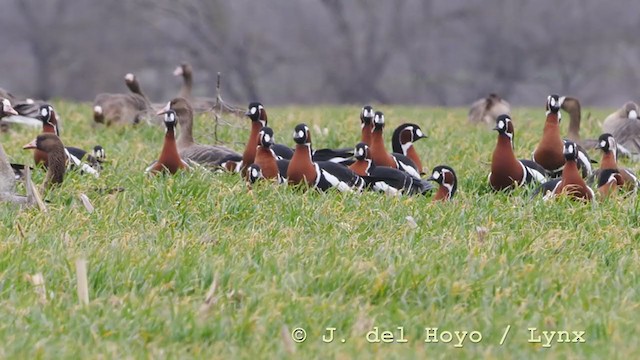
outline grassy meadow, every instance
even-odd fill
[[[93,127],[89,104],[53,103],[64,121],[60,136],[66,145],[87,148],[99,143],[105,147],[109,162],[99,179],[70,172],[62,186],[46,194],[49,212],[0,206],[0,358],[520,358],[632,358],[639,353],[640,256],[637,250],[639,206],[635,197],[616,196],[593,205],[561,199],[549,202],[530,198],[531,189],[519,189],[511,194],[490,193],[486,179],[497,133],[467,123],[466,109],[384,106],[388,140],[394,127],[406,121],[418,123],[429,137],[414,144],[427,168],[446,163],[456,170],[460,185],[452,203],[434,204],[429,197],[395,198],[373,193],[353,194],[304,192],[264,182],[249,190],[237,174],[211,174],[200,170],[171,177],[147,177],[142,170],[159,155],[164,133],[163,127]],[[302,121],[310,126],[316,148],[353,146],[360,140],[359,106],[271,108],[266,104],[277,142],[291,144],[293,127]],[[542,132],[544,107],[514,110],[516,154],[528,159]],[[0,139],[11,161],[32,164],[32,153],[21,148],[38,134],[39,129],[14,127]],[[237,126],[220,127],[219,138],[241,153],[249,131],[249,119],[228,119]],[[80,305],[76,291],[76,259],[87,259],[90,304]],[[611,109],[585,109],[581,135],[591,138],[599,136],[599,122]],[[582,343],[556,343],[557,335],[547,348],[543,331],[584,332]],[[195,124],[196,141],[213,144],[213,120],[201,116]],[[85,211],[78,194],[85,193],[96,208],[92,214]],[[425,343],[426,328],[439,328],[438,342]],[[296,344],[290,334],[297,328],[306,329],[306,341]],[[43,273],[45,294],[29,280],[36,273]],[[125,191],[109,195],[98,193],[97,188],[124,187]],[[328,327],[336,329],[332,343],[322,342]],[[383,331],[392,331],[403,342],[383,343],[391,337]],[[33,179],[40,185],[45,175],[37,170]],[[568,114],[563,115],[563,130],[568,128]]]

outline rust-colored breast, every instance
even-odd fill
[[[449,200],[449,193],[448,189],[444,186],[440,185],[438,190],[434,196],[433,199],[434,203],[436,201],[444,201]]]
[[[357,160],[357,161],[349,166],[350,169],[358,175],[361,176],[365,176],[369,175],[368,172],[369,164],[367,161],[363,160]]]
[[[592,196],[591,192],[587,189],[587,185],[581,177],[575,161],[569,161],[563,170],[562,179],[559,185],[556,189],[555,194],[559,194],[564,193],[570,196],[578,199],[591,200]]]
[[[386,150],[382,137],[382,132],[374,132],[371,137],[370,156],[376,166],[386,166],[394,168],[397,168],[397,164]]]
[[[407,151],[406,156],[415,163],[416,166],[420,173],[424,172],[423,171],[423,168],[420,157],[414,147],[415,146],[410,146]]]
[[[279,172],[275,156],[270,149],[258,146],[256,151],[255,162],[256,165],[260,166],[264,177],[268,179],[278,179]]]
[[[41,150],[35,148],[34,153],[34,161],[36,166],[40,165],[41,164],[45,167],[49,166],[48,165],[48,157],[47,153]]]
[[[520,184],[525,174],[520,164],[513,153],[509,140],[500,136],[492,157],[491,173],[489,181],[491,186],[494,190],[502,190],[514,187],[514,183]]]
[[[287,174],[288,182],[291,184],[298,184],[305,182],[310,185],[315,184],[316,176],[315,168],[311,160],[310,148],[305,145],[297,145],[288,167]]]

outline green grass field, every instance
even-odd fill
[[[394,127],[406,121],[418,123],[430,138],[415,144],[427,168],[446,163],[458,171],[459,192],[452,203],[434,204],[428,197],[394,198],[373,193],[353,194],[304,192],[263,182],[249,192],[238,175],[191,172],[172,177],[147,177],[142,170],[159,155],[164,133],[162,127],[93,128],[89,104],[55,103],[55,107],[64,120],[61,136],[66,145],[89,148],[98,142],[105,147],[110,162],[99,179],[69,173],[62,186],[47,194],[49,213],[3,205],[0,209],[0,358],[475,358],[635,358],[639,352],[640,258],[637,248],[639,211],[636,198],[617,196],[593,205],[561,199],[550,202],[530,198],[530,189],[519,189],[510,195],[490,193],[486,180],[497,133],[466,123],[466,109],[425,108],[392,106],[376,107],[385,112],[388,139]],[[266,108],[278,142],[292,144],[291,133],[297,122],[310,125],[316,147],[354,146],[359,140],[359,106],[270,108]],[[544,108],[514,110],[516,155],[528,159],[543,130]],[[20,148],[36,136],[39,129],[15,128],[0,139],[12,161],[32,163],[31,152]],[[240,152],[248,135],[249,119],[237,119],[238,127],[222,127],[219,137]],[[80,305],[77,294],[75,261],[87,259],[90,304]],[[599,123],[611,109],[587,109],[592,118],[583,124],[582,137],[598,137]],[[583,332],[583,343],[547,343],[543,331]],[[195,127],[197,141],[213,143],[213,121],[201,117]],[[44,302],[28,276],[42,272],[46,289]],[[403,343],[375,343],[375,326],[382,341],[384,331],[392,331]],[[426,329],[438,327],[440,342],[425,343]],[[289,335],[297,328],[306,329],[306,341],[296,344]],[[78,197],[85,192],[97,210],[89,215]],[[124,187],[122,194],[100,195],[95,188]],[[335,328],[334,341],[325,344],[326,328]],[[217,285],[211,299],[204,303],[214,278]],[[34,182],[42,183],[43,172],[34,173]],[[417,227],[410,227],[406,217],[414,217]],[[541,343],[529,343],[540,335]]]

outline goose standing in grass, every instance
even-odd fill
[[[618,154],[628,156],[637,161],[640,154],[640,110],[637,104],[633,102],[627,102],[619,109],[605,118],[602,127],[603,133],[609,133],[617,140]]]
[[[360,114],[361,128],[361,142],[371,146],[371,136],[373,123],[374,113],[373,107],[369,105],[365,105],[361,110]]]
[[[432,171],[432,175],[426,180],[436,182],[439,186],[432,200],[433,202],[446,201],[452,200],[457,191],[457,176],[453,168],[449,166],[445,165],[437,165]]]
[[[617,156],[618,149],[616,139],[611,134],[605,133],[600,136],[596,148],[600,149],[602,153],[602,158],[600,162],[600,168],[593,172],[591,182],[594,182],[599,179],[600,173],[606,170],[614,170],[618,171],[620,177],[625,189],[636,191],[640,184],[638,179],[634,172],[627,168],[618,167]]]
[[[615,169],[607,169],[598,173],[597,184],[598,193],[600,197],[605,198],[610,196],[617,192],[623,185],[624,181],[619,171]]]
[[[82,161],[87,152],[81,149],[74,147],[69,147],[65,149],[65,153],[69,161],[69,166],[77,168],[84,173],[88,173],[96,177],[99,177],[99,171],[102,160],[101,158],[85,157],[92,162],[93,167]],[[48,133],[55,134],[59,136],[60,134],[57,116],[55,109],[50,104],[45,104],[40,107],[38,116],[36,118],[42,122],[42,133]],[[45,152],[35,147],[34,156],[34,161],[36,166],[41,164],[46,168],[48,165],[48,157]],[[104,150],[101,146],[97,145],[97,148],[102,149],[101,154],[104,154]]]
[[[400,153],[389,153],[386,149],[383,137],[383,132],[385,125],[384,113],[376,111],[374,116],[371,139],[370,152],[371,158],[376,166],[386,166],[402,170],[415,177],[420,179],[420,170],[414,162],[406,156]]]
[[[608,133],[612,134],[626,123],[630,121],[638,121],[638,116],[640,115],[640,111],[639,106],[634,102],[630,101],[625,103],[622,107],[618,109],[614,112],[606,117],[602,125],[602,129],[603,133]]]
[[[160,110],[160,114],[170,110],[175,111],[180,129],[177,140],[177,146],[180,157],[184,160],[190,163],[192,162],[211,169],[221,167],[223,162],[230,157],[235,158],[239,162],[242,157],[236,152],[224,146],[204,145],[195,142],[193,136],[193,123],[194,121],[193,110],[188,100],[181,98],[175,98],[167,103],[164,109]]]
[[[416,178],[400,170],[384,166],[380,167],[375,166],[369,155],[369,146],[362,142],[356,145],[354,152],[356,161],[348,167],[358,175],[364,178],[373,190],[383,192],[389,195],[395,195],[406,194],[408,195],[425,194],[434,187],[428,181]]]
[[[184,62],[177,66],[173,73],[176,76],[182,77],[183,81],[182,85],[178,94],[178,96],[189,100],[195,112],[204,112],[212,110],[216,103],[215,98],[197,97],[193,97],[192,93],[193,87],[193,68],[189,63]]]
[[[331,188],[335,188],[342,192],[355,190],[359,191],[363,190],[366,185],[365,180],[343,165],[328,161],[312,162],[312,150],[311,135],[308,126],[304,124],[300,124],[295,127],[293,136],[296,146],[294,154],[288,166],[287,175],[288,182],[293,185],[304,184],[324,191]]]
[[[578,168],[579,153],[577,144],[571,141],[566,141],[563,145],[563,152],[566,162],[563,168],[561,178],[554,179],[542,184],[536,194],[541,191],[543,192],[545,201],[561,194],[565,194],[571,198],[581,200],[585,200],[589,201],[594,199],[594,191],[587,185]]]
[[[412,160],[421,174],[424,174],[422,162],[413,144],[414,142],[427,137],[417,124],[410,123],[406,123],[397,127],[393,132],[391,141],[393,152],[402,154]]]
[[[258,144],[256,148],[255,163],[261,170],[263,177],[267,179],[275,179],[278,183],[282,183],[286,182],[286,175],[288,167],[290,161],[286,159],[278,159],[276,154],[271,148],[274,143],[274,134],[272,129],[268,127],[263,127],[258,133]]]
[[[128,93],[130,94],[118,93],[114,94],[110,93],[102,93],[97,95],[93,103],[94,119],[95,123],[102,123],[107,125],[118,124],[136,124],[140,122],[141,118],[141,114],[148,112],[151,108],[149,100],[141,93]],[[137,81],[134,75],[130,73],[125,75],[125,83],[128,87],[132,86],[135,90]],[[139,90],[139,84],[137,86]]]
[[[559,95],[551,95],[547,97],[546,112],[546,118],[542,136],[532,155],[532,160],[542,166],[552,177],[556,177],[561,174],[566,160],[563,153],[564,145],[568,140],[562,139],[560,131],[561,112],[560,114],[561,104]],[[578,165],[582,172],[583,177],[589,176],[592,172],[591,161],[584,149],[575,143],[576,147]]]
[[[155,174],[167,172],[173,175],[179,170],[188,169],[189,165],[182,159],[178,153],[175,136],[175,129],[177,120],[177,116],[175,110],[167,110],[162,113],[164,115],[165,131],[165,135],[162,149],[158,160],[152,163],[144,172]]]
[[[492,92],[488,97],[477,100],[472,104],[468,113],[468,120],[473,123],[479,123],[494,124],[497,117],[503,114],[510,114],[511,109],[509,103],[498,95]]]
[[[546,170],[536,163],[530,160],[518,160],[515,155],[513,150],[514,146],[514,127],[510,116],[503,114],[498,117],[496,121],[496,127],[494,128],[498,133],[497,143],[492,156],[491,169],[489,176],[489,182],[492,189],[499,191],[508,189],[512,189],[516,186],[521,186],[529,183],[536,182],[540,183],[546,181]]]
[[[63,182],[68,159],[66,153],[64,145],[58,136],[53,133],[44,133],[39,135],[31,142],[25,145],[22,149],[36,149],[45,153],[48,158],[47,160],[48,164],[46,176],[43,186],[44,189],[48,189]]]

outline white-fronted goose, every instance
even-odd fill
[[[220,167],[223,161],[231,156],[240,160],[242,156],[236,152],[223,146],[205,145],[198,144],[194,141],[193,134],[193,110],[188,100],[179,97],[170,101],[161,112],[165,112],[170,109],[175,111],[178,118],[178,122],[180,129],[177,140],[177,147],[181,158],[188,162],[190,161],[206,167],[213,168]]]
[[[215,98],[199,97],[193,97],[192,93],[193,85],[193,71],[192,67],[189,63],[184,62],[178,65],[174,71],[174,76],[180,76],[184,79],[178,96],[189,100],[195,112],[201,112],[210,111],[216,103]]]
[[[610,133],[617,141],[619,154],[628,156],[640,154],[640,111],[638,105],[633,102],[627,102],[619,109],[605,118],[602,127],[603,133]],[[632,156],[635,161],[638,156]]]
[[[492,93],[487,97],[476,101],[472,104],[468,113],[468,120],[473,123],[484,123],[492,125],[495,124],[497,117],[503,114],[509,115],[511,110],[508,102],[495,93]]]
[[[107,125],[118,124],[138,124],[141,120],[141,116],[146,112],[151,111],[151,105],[146,97],[142,94],[134,74],[127,74],[125,77],[125,83],[128,87],[132,86],[140,91],[140,93],[132,93],[128,94],[120,93],[115,94],[111,93],[106,93],[98,94],[95,99],[93,105],[95,123],[103,123]]]
[[[48,166],[45,180],[43,184],[43,189],[48,189],[53,186],[63,182],[66,169],[66,164],[67,158],[65,149],[63,143],[57,135],[52,133],[44,133],[37,136],[34,140],[23,147],[25,149],[36,149],[42,151],[48,155]]]

